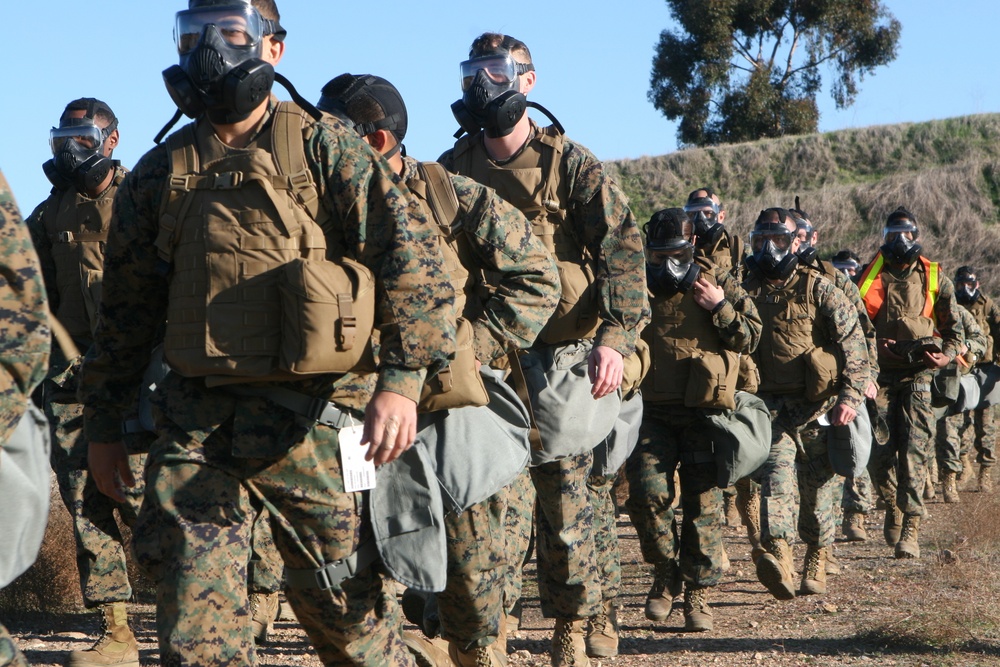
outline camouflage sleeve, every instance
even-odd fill
[[[0,340],[0,448],[9,438],[25,410],[30,395],[46,375],[50,346],[46,296],[37,255],[33,248],[31,239],[6,180],[0,171],[0,317],[4,323]]]
[[[378,388],[418,400],[427,372],[435,373],[452,358],[455,348],[454,320],[451,316],[454,303],[454,291],[445,276],[436,233],[424,216],[417,201],[377,155],[343,121],[330,117],[316,127],[309,142],[315,178],[320,185],[320,193],[333,217],[334,232],[343,235],[346,251],[371,269],[377,280],[377,325],[380,329],[381,343]]]
[[[476,359],[486,363],[514,350],[530,347],[555,310],[561,293],[557,268],[550,254],[540,240],[532,234],[530,224],[520,211],[502,199],[492,190],[464,176],[452,175],[466,234],[482,269],[498,275],[498,284],[474,322]]]
[[[838,402],[858,410],[864,399],[864,392],[871,376],[868,361],[868,349],[856,310],[848,298],[831,281],[817,276],[814,287],[814,295],[822,321],[817,325],[825,327],[828,339],[839,348],[843,368]]]
[[[169,158],[164,144],[148,152],[125,178],[116,194],[106,249],[99,318],[93,344],[86,354],[79,377],[78,397],[83,404],[86,435],[89,441],[106,442],[120,440],[123,417],[131,407],[167,312],[168,282],[165,271],[158,271],[159,259],[154,243],[158,232],[160,203],[169,168]]]
[[[988,340],[986,334],[976,321],[975,318],[969,310],[960,305],[956,304],[957,311],[956,315],[962,329],[962,335],[966,346],[972,354],[981,359],[985,355],[988,345]]]
[[[857,311],[860,324],[868,347],[869,365],[871,373],[870,381],[877,384],[877,380],[879,372],[877,341],[875,328],[868,314],[867,309],[857,286],[847,275],[840,271],[835,271],[834,276],[836,286],[846,295]]]
[[[995,348],[1000,345],[1000,308],[992,299],[988,298],[987,303],[987,314],[986,319],[989,329],[988,333],[992,338]]]
[[[639,332],[650,317],[645,281],[645,261],[641,234],[624,194],[605,171],[600,161],[582,146],[566,140],[563,159],[568,181],[568,219],[578,241],[585,244],[597,261],[597,288],[602,322],[594,339],[594,344],[611,347],[625,356],[632,355]]]
[[[937,329],[943,340],[943,352],[952,360],[957,356],[962,341],[960,334],[957,330],[956,316],[954,307],[956,303],[954,284],[949,278],[941,274],[939,278],[939,289],[934,306],[934,312]]]
[[[45,228],[43,213],[49,202],[49,198],[39,204],[25,221],[30,233],[31,239],[39,259],[44,283],[48,297],[50,312],[58,312],[59,304],[59,295],[57,287],[56,267],[53,257],[51,240]]]
[[[454,164],[453,160],[454,152],[454,148],[449,148],[441,154],[437,161],[447,170],[452,173],[454,173]]]
[[[760,340],[762,331],[762,321],[752,299],[747,294],[731,273],[718,268],[715,272],[716,281],[724,291],[727,302],[712,318],[724,343],[730,350],[743,354],[750,354],[755,351]]]

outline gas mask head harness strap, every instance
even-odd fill
[[[342,74],[327,83],[323,88],[317,107],[322,111],[338,116],[350,124],[363,137],[380,130],[386,130],[393,135],[398,143],[383,156],[387,159],[399,151],[405,156],[405,148],[402,143],[407,131],[408,117],[406,106],[397,88],[384,78],[368,74],[355,75]]]

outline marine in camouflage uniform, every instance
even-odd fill
[[[977,364],[994,365],[1000,357],[1000,317],[1000,309],[992,298],[983,293],[975,269],[969,265],[958,268],[955,278],[956,300],[971,312],[979,326],[989,338],[987,350],[977,359]],[[963,463],[969,460],[969,439],[977,451],[976,461],[979,465],[979,487],[981,491],[990,491],[993,487],[991,469],[996,463],[996,440],[997,430],[995,422],[997,406],[989,406],[966,413],[964,421],[959,430],[962,446]],[[963,477],[971,477],[972,470],[962,470]]]
[[[423,207],[426,216],[437,224],[445,251],[445,264],[456,292],[456,313],[473,324],[475,360],[485,366],[531,344],[554,312],[559,296],[559,280],[555,263],[522,214],[492,190],[466,177],[447,173],[438,165],[403,157],[401,147],[408,125],[407,111],[398,90],[389,82],[378,76],[342,74],[325,85],[319,109],[346,115],[368,144],[385,157]],[[449,512],[445,518],[448,547],[448,586],[436,596],[441,633],[446,645],[419,643],[417,648],[452,664],[506,664],[506,648],[494,654],[494,644],[500,635],[503,616],[503,582],[507,572],[506,543],[503,524],[507,493],[499,492],[461,512]],[[489,446],[485,442],[468,444],[475,447]],[[445,416],[442,428],[449,427]]]
[[[877,342],[874,328],[856,285],[846,273],[836,268],[832,262],[819,259],[815,250],[820,236],[807,213],[799,208],[799,200],[796,196],[796,208],[789,209],[796,223],[796,234],[800,241],[799,259],[834,283],[854,305],[867,343],[870,378],[865,390],[865,399],[872,402],[877,395],[878,363]],[[866,469],[861,475],[845,478],[842,486],[837,487],[837,504],[843,511],[842,529],[846,538],[852,541],[862,541],[868,538],[864,526],[866,516],[873,507],[872,484]]]
[[[943,416],[936,423],[935,451],[930,456],[936,456],[945,503],[959,503],[957,476],[962,470],[961,454],[962,442],[961,432],[969,419],[971,413],[979,410],[972,410],[956,414]],[[987,351],[992,351],[992,343],[988,334],[981,328],[972,313],[965,307],[956,302],[955,307],[957,329],[961,332],[962,342],[960,353],[952,363],[958,365],[961,358],[962,366],[967,371],[980,360],[986,358]],[[926,485],[931,486],[935,481],[930,474]]]
[[[655,214],[646,226],[647,280],[651,296],[652,322],[642,333],[652,352],[652,371],[643,382],[644,411],[638,448],[626,463],[630,494],[626,505],[636,528],[644,559],[654,566],[654,581],[646,602],[646,617],[658,622],[666,621],[672,611],[672,601],[685,583],[685,629],[692,631],[712,630],[712,616],[705,589],[718,585],[722,576],[722,490],[717,487],[717,472],[707,414],[726,406],[689,405],[685,395],[693,356],[713,357],[736,368],[740,355],[752,353],[760,339],[761,325],[755,306],[733,276],[703,256],[694,259],[691,241],[693,226],[681,209],[666,209]],[[680,466],[680,503],[684,521],[679,532],[673,504],[678,493],[673,477]],[[735,385],[727,389],[717,386],[702,388],[725,395],[729,403],[735,399]]]
[[[24,413],[31,394],[44,378],[49,363],[50,335],[48,324],[48,310],[41,268],[27,229],[23,223],[17,204],[4,176],[0,171],[0,315],[5,323],[4,333],[0,341],[0,449],[6,443]],[[29,665],[4,626],[0,623],[0,666],[25,667]]]
[[[495,114],[480,107],[498,102],[499,96],[528,95],[537,79],[527,46],[510,36],[486,33],[475,40],[471,49],[463,100],[452,107],[469,136],[461,138],[440,160],[448,170],[471,177],[491,187],[526,214],[538,234],[550,237],[553,255],[560,264],[564,301],[569,304],[593,296],[596,311],[593,332],[575,332],[564,337],[548,335],[558,318],[553,318],[532,349],[542,355],[548,345],[564,345],[575,340],[592,341],[590,373],[595,399],[616,391],[620,385],[624,357],[633,355],[639,332],[648,315],[644,281],[641,237],[624,195],[589,150],[566,138],[558,126],[539,128],[521,108],[521,114]],[[539,588],[543,616],[556,619],[552,658],[554,664],[587,664],[583,622],[590,618],[590,653],[617,654],[617,631],[612,600],[618,592],[610,589],[600,573],[618,568],[618,552],[603,554],[607,561],[598,561],[594,536],[594,525],[607,525],[608,519],[595,519],[593,512],[612,508],[612,503],[594,502],[588,484],[594,455],[590,452],[531,467],[531,476],[537,494],[536,517]],[[594,267],[594,286],[584,294],[571,294],[564,270],[579,271],[584,264]],[[509,78],[502,84],[490,84],[478,64],[483,58],[511,68]],[[516,572],[524,552],[508,552]],[[514,584],[507,591],[507,609],[512,609]],[[519,518],[530,515],[527,506],[514,511]],[[571,315],[579,317],[586,304]],[[515,503],[524,499],[509,497]]]
[[[167,319],[166,358],[175,369],[155,392],[158,437],[147,459],[147,489],[135,532],[135,548],[141,563],[158,582],[157,621],[161,661],[165,664],[229,665],[255,663],[246,586],[256,501],[268,510],[275,542],[287,569],[286,595],[324,664],[413,665],[400,637],[401,616],[394,590],[362,548],[373,540],[368,492],[345,493],[341,436],[350,422],[365,423],[362,439],[377,465],[393,461],[413,441],[416,401],[428,372],[440,370],[454,352],[453,291],[444,279],[434,231],[384,164],[347,125],[333,120],[316,122],[296,106],[265,98],[245,116],[202,96],[209,112],[142,157],[119,191],[105,262],[105,284],[95,342],[84,363],[80,381],[92,472],[103,492],[120,496],[113,474],[125,461],[119,438],[121,416],[129,404],[159,328],[183,291],[198,287],[194,278],[180,286],[170,274],[199,268],[197,262],[167,265],[161,257],[164,224],[199,225],[200,215],[233,215],[211,202],[227,195],[226,187],[189,190],[190,216],[161,219],[172,164],[190,149],[218,158],[200,169],[216,184],[226,178],[248,209],[232,227],[211,227],[210,241],[227,230],[281,241],[293,232],[274,220],[275,210],[303,225],[323,224],[321,235],[281,243],[293,253],[311,251],[314,262],[348,256],[369,268],[375,277],[375,325],[382,330],[378,375],[323,373],[292,381],[287,374],[227,377],[236,387],[214,385],[196,370],[184,375],[173,360],[205,353],[170,337],[176,318]],[[277,146],[284,140],[289,160],[302,159],[306,171],[296,173],[299,199],[231,178],[224,165],[252,154],[256,170],[281,161]],[[244,58],[259,57],[272,66],[282,57],[284,32],[271,2],[230,10],[250,17],[247,40],[254,48],[240,50]],[[215,26],[217,7],[203,14],[195,1],[185,19],[199,39],[194,52],[186,51],[181,64],[197,68],[210,44],[223,49]],[[284,390],[326,408],[323,422],[268,399]],[[218,335],[240,336],[241,321],[212,322]],[[233,363],[273,365],[273,356],[230,357]],[[275,308],[276,291],[264,290],[261,307]],[[271,177],[279,187],[291,187],[290,178]],[[222,135],[239,144],[239,150],[221,142]],[[197,186],[198,171],[184,182]],[[211,306],[199,316],[210,322]]]
[[[791,599],[796,593],[792,578],[794,570],[791,545],[795,532],[795,517],[798,513],[798,534],[807,547],[800,590],[802,594],[825,593],[829,549],[835,538],[835,489],[839,482],[828,459],[826,430],[818,420],[829,413],[830,424],[849,424],[863,404],[864,392],[870,377],[865,339],[855,309],[848,298],[831,282],[809,267],[799,264],[796,254],[799,244],[792,217],[784,208],[762,211],[751,236],[752,256],[747,259],[748,276],[743,285],[756,304],[765,328],[754,357],[760,370],[761,384],[758,396],[764,400],[772,414],[772,437],[770,453],[762,469],[762,543],[767,552],[756,561],[757,577],[777,599]]]
[[[887,544],[894,545],[896,558],[919,558],[919,525],[924,512],[922,495],[927,475],[928,455],[936,428],[936,420],[931,402],[931,384],[937,371],[955,359],[961,343],[953,306],[955,295],[952,281],[942,274],[938,266],[921,256],[922,249],[917,241],[919,232],[915,215],[900,207],[889,215],[883,232],[884,243],[859,280],[859,288],[877,332],[880,370],[878,408],[890,428],[887,445],[874,447],[869,469],[877,491],[887,507],[883,531]],[[924,347],[939,333],[935,348]]]

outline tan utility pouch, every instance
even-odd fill
[[[631,355],[624,357],[623,378],[621,388],[623,397],[626,401],[640,386],[651,367],[652,363],[651,352],[648,344],[640,338],[636,342],[635,351]]]
[[[305,375],[318,373],[371,372],[376,368],[371,344],[375,309],[375,281],[372,272],[358,262],[345,258],[336,262],[296,259],[283,266],[279,281],[282,315],[279,367],[292,373]]]
[[[474,330],[471,322],[461,317],[456,321],[456,355],[449,365],[435,376],[428,379],[423,388],[418,406],[418,412],[425,413],[474,406],[479,407],[489,404],[489,397],[481,375],[477,368],[474,345]]]
[[[897,340],[901,341],[932,337],[934,334],[934,322],[929,318],[921,316],[901,316],[897,322]]]
[[[81,268],[81,278],[83,299],[91,329],[91,333],[95,333],[98,320],[98,313],[102,290],[103,271]]]
[[[740,356],[739,369],[739,375],[737,385],[738,390],[753,394],[757,393],[760,383],[760,375],[759,370],[753,358],[749,355],[744,354]]]
[[[805,375],[805,398],[810,401],[821,401],[837,394],[840,387],[840,378],[842,366],[837,355],[825,348],[818,347],[806,354]]]
[[[735,354],[731,353],[707,354],[691,359],[685,398],[685,406],[699,408],[719,408],[731,410],[735,408],[735,395],[739,372],[739,366]]]

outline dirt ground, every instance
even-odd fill
[[[591,662],[596,666],[632,667],[643,665],[713,666],[772,665],[780,666],[829,665],[960,667],[1000,665],[1000,642],[992,629],[979,639],[972,633],[962,649],[939,648],[932,642],[899,642],[883,629],[904,626],[918,613],[929,611],[898,602],[933,575],[933,568],[955,556],[949,549],[955,506],[942,504],[939,499],[928,504],[929,514],[921,536],[922,560],[896,561],[881,539],[881,512],[873,513],[868,526],[870,540],[865,543],[837,543],[835,552],[843,573],[830,579],[827,595],[800,597],[788,602],[775,601],[756,580],[742,529],[727,528],[725,542],[733,567],[711,597],[716,628],[710,634],[684,634],[680,603],[664,625],[646,620],[643,614],[645,596],[651,580],[648,567],[642,563],[635,533],[625,514],[619,520],[623,570],[623,594],[619,600],[621,632],[620,656]],[[32,665],[63,665],[67,651],[89,647],[99,624],[92,615],[70,614],[41,616],[8,624]],[[515,667],[547,666],[552,622],[540,616],[533,562],[526,567],[523,628],[510,640],[510,664]],[[279,621],[271,641],[259,651],[260,664],[308,666],[319,665],[301,629],[293,621]],[[157,664],[153,607],[135,604],[136,631],[141,643],[143,665]],[[919,606],[935,604],[934,594],[917,598]],[[796,545],[797,564],[801,563],[804,546]],[[976,502],[978,493],[966,493],[965,502]]]

